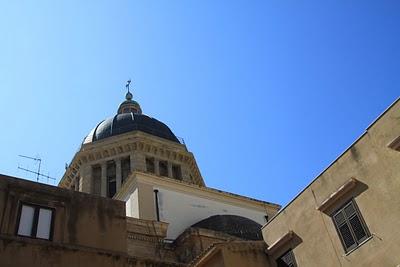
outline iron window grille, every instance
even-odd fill
[[[54,209],[37,205],[29,204],[25,203],[21,203],[18,214],[16,231],[16,235],[20,236],[33,238],[47,240],[52,240],[53,236],[54,220]]]
[[[352,199],[341,208],[335,212],[332,218],[346,253],[353,249],[357,247],[370,236],[369,232],[358,208],[354,200]]]
[[[292,250],[290,249],[284,254],[280,257],[278,258],[276,262],[278,267],[297,267],[297,263],[296,263],[294,255]]]

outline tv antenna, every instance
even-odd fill
[[[37,171],[32,170],[18,166],[18,169],[24,170],[24,171],[32,173],[36,175],[36,179],[38,183],[39,181],[39,176],[47,178],[47,183],[49,180],[49,179],[54,181],[57,179],[53,177],[48,176],[50,175],[46,175],[42,173],[41,172],[41,165],[42,159],[39,157],[33,157],[22,155],[17,155],[20,157],[32,160],[38,163],[38,167]]]

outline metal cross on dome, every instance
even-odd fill
[[[126,84],[126,87],[128,91],[129,94],[130,91],[130,87],[131,79],[129,79]]]

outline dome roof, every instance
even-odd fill
[[[261,225],[254,221],[250,219],[244,217],[233,215],[214,215],[195,224],[192,227],[212,230],[225,233],[234,236],[244,239],[251,240],[262,240]]]
[[[101,122],[94,128],[84,140],[84,144],[93,142],[99,140],[133,131],[140,131],[162,138],[178,143],[181,143],[167,125],[155,119],[142,114],[142,110],[138,102],[132,99],[133,97],[129,87],[131,80],[128,80],[126,85],[127,91],[124,101],[120,104],[116,115]]]
[[[88,143],[114,136],[125,133],[133,131],[140,131],[162,138],[178,143],[180,143],[177,138],[167,125],[155,119],[142,114],[137,114],[130,112],[132,113],[124,113],[118,114],[99,123],[89,134],[85,139],[83,143]]]

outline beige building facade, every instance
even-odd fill
[[[390,107],[374,122],[367,129],[354,143],[327,168],[306,188],[263,227],[263,235],[268,247],[267,251],[271,258],[271,266],[281,266],[276,262],[284,255],[294,256],[295,266],[305,266],[309,267],[318,266],[400,266],[400,234],[397,227],[400,218],[400,149],[400,102],[398,100]]]

